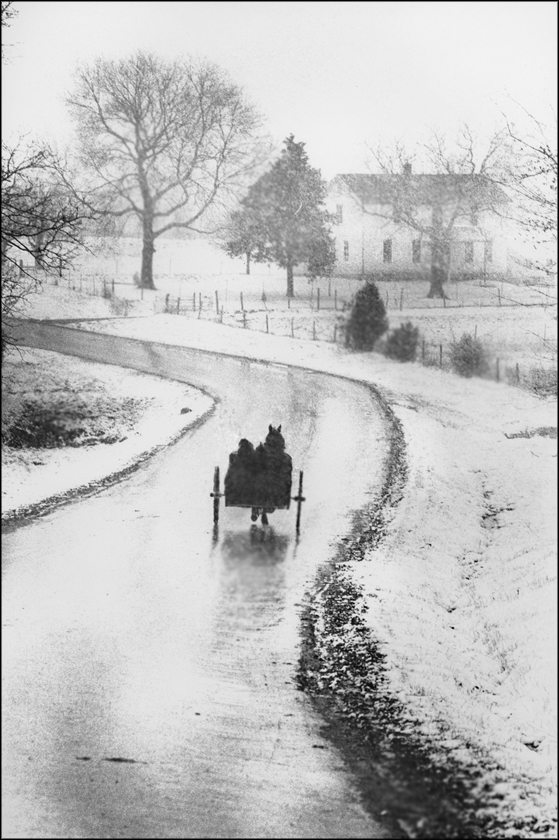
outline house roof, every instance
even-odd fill
[[[405,194],[411,197],[414,205],[431,205],[436,202],[455,201],[460,198],[480,206],[508,202],[509,198],[499,185],[485,176],[478,174],[339,174],[330,182],[330,186],[345,185],[365,204],[392,204],[397,197]]]

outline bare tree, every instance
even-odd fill
[[[142,287],[153,288],[153,257],[156,238],[173,229],[199,230],[199,224],[222,190],[235,184],[253,160],[253,133],[258,123],[254,110],[244,101],[241,91],[214,65],[183,61],[165,62],[152,55],[140,52],[130,58],[118,61],[98,59],[93,65],[79,70],[76,88],[68,101],[78,127],[82,163],[93,177],[97,193],[97,206],[106,214],[135,217],[141,226],[143,241],[141,272]]]
[[[505,115],[506,134],[511,148],[511,153],[502,169],[502,180],[513,200],[506,217],[515,224],[523,241],[535,252],[535,256],[524,258],[526,267],[551,276],[556,275],[557,219],[557,185],[558,163],[556,130],[552,140],[544,124],[521,106],[526,126],[521,128]]]
[[[77,248],[81,246],[81,233],[84,219],[90,215],[83,200],[79,198],[75,190],[70,191],[61,176],[64,166],[53,152],[47,147],[37,147],[29,149],[12,149],[3,143],[2,150],[2,173],[1,177],[2,193],[2,261],[19,267],[22,260],[32,257],[35,268],[53,271],[66,266]]]
[[[37,269],[60,272],[68,266],[77,248],[81,246],[82,223],[88,211],[74,190],[70,192],[60,174],[64,167],[51,150],[45,147],[11,149],[3,143],[1,173],[2,204],[1,258],[2,272],[2,352],[10,341],[8,319],[17,313],[18,306],[42,281]]]
[[[18,12],[14,7],[12,0],[2,0],[1,5],[1,20],[2,40],[1,55],[3,63],[7,58],[5,50],[6,47],[12,44],[6,44],[4,38],[4,30],[10,27],[14,18],[17,16]]]
[[[414,175],[411,170],[412,155],[408,154],[403,146],[397,143],[390,149],[370,150],[385,177],[382,184],[383,206],[381,210],[364,210],[414,230],[430,244],[431,254],[429,297],[447,297],[443,286],[450,276],[452,246],[455,236],[457,223],[464,219],[481,218],[486,211],[494,212],[497,207],[509,200],[492,175],[500,171],[507,144],[504,132],[495,133],[481,156],[477,154],[475,139],[468,126],[463,126],[452,152],[443,138],[437,134],[423,147],[434,173]],[[475,225],[483,238],[483,231],[476,220]]]

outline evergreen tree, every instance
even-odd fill
[[[333,243],[329,229],[330,217],[324,205],[326,186],[318,170],[310,167],[303,143],[297,142],[291,134],[286,140],[280,158],[252,186],[241,207],[242,230],[250,231],[253,260],[274,262],[287,271],[287,297],[294,297],[293,270],[296,265],[306,261],[310,277],[331,273],[335,257]],[[228,247],[236,247],[234,237]],[[252,242],[253,235],[257,242]]]
[[[376,342],[388,328],[388,321],[384,304],[374,283],[367,281],[357,292],[346,327],[346,344],[356,350],[372,350]]]
[[[411,322],[406,322],[393,331],[389,334],[386,343],[386,356],[403,362],[414,361],[416,357],[417,347],[419,336],[419,329],[413,326]]]

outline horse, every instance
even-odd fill
[[[255,450],[255,458],[257,465],[257,481],[256,486],[258,498],[266,502],[262,509],[262,524],[267,524],[267,513],[274,512],[276,507],[288,507],[290,499],[292,463],[291,458],[285,451],[285,440],[281,432],[281,423],[276,429],[270,424],[264,444],[260,443]],[[258,517],[258,508],[253,507],[251,519],[255,522]]]

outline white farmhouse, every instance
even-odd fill
[[[335,216],[336,273],[353,277],[372,274],[379,279],[403,279],[426,278],[430,275],[434,237],[433,230],[438,230],[446,249],[444,264],[446,279],[464,279],[505,275],[507,270],[506,207],[509,199],[499,186],[482,175],[460,174],[413,174],[408,163],[401,174],[339,174],[328,185],[327,209]]]

